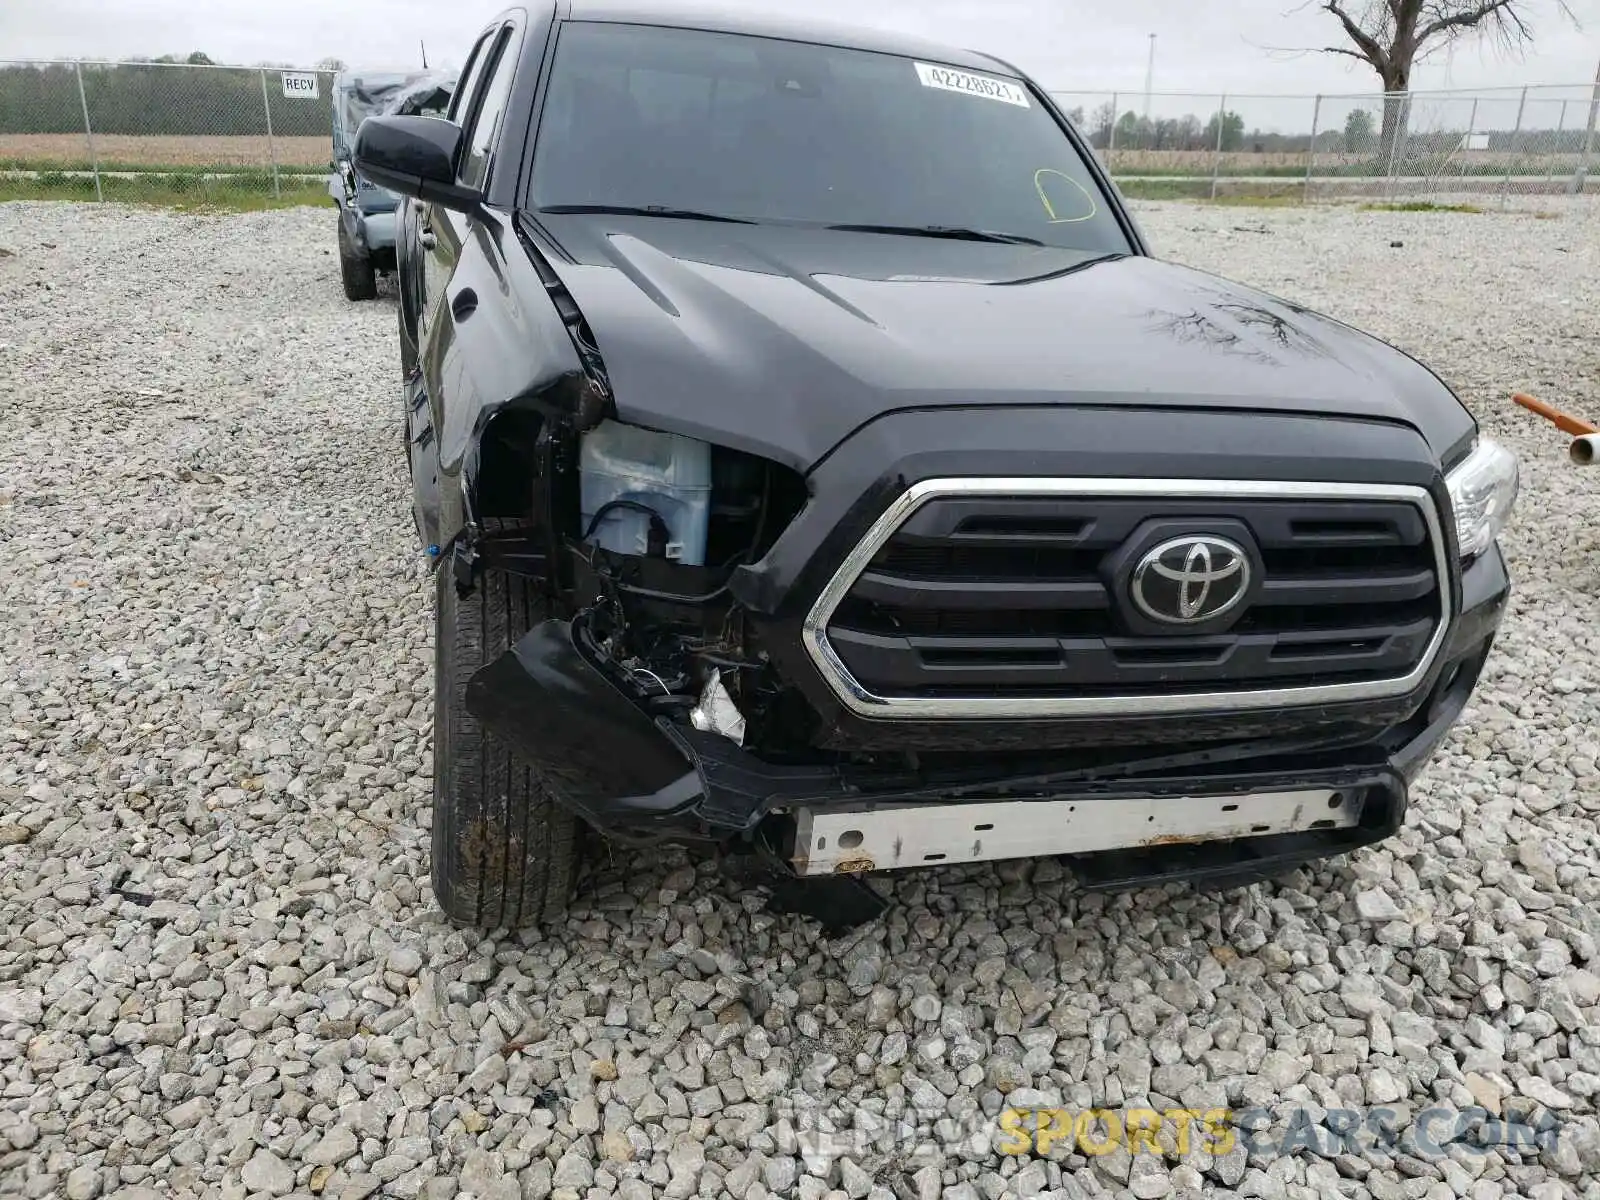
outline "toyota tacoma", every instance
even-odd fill
[[[1497,538],[1517,492],[1517,465],[1431,371],[1395,348],[1302,306],[1158,259],[1081,135],[1042,88],[1008,63],[977,53],[755,14],[646,8],[640,0],[561,0],[509,10],[478,37],[446,116],[368,118],[355,140],[359,174],[408,197],[399,294],[406,446],[420,538],[437,569],[432,885],[454,921],[501,928],[542,920],[567,903],[588,828],[624,843],[697,845],[768,868],[790,888],[861,887],[874,870],[1060,855],[1087,887],[1256,879],[1386,838],[1403,822],[1409,785],[1461,712],[1485,662],[1509,589]]]

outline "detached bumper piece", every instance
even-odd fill
[[[669,840],[718,842],[750,833],[769,809],[804,798],[835,796],[846,787],[832,767],[774,767],[748,754],[719,734],[703,733],[648,714],[623,686],[579,649],[569,622],[553,620],[539,624],[500,658],[479,670],[467,684],[467,710],[549,779],[562,800],[593,825],[621,842],[648,843]]]
[[[635,830],[658,823],[668,824],[694,806],[703,793],[699,778],[653,720],[578,650],[567,621],[543,621],[500,658],[480,669],[467,684],[466,707],[491,733],[514,749],[553,784],[560,798],[593,824],[609,832],[622,819]]]

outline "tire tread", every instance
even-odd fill
[[[373,300],[377,295],[376,272],[371,260],[358,254],[351,242],[348,230],[341,214],[338,229],[338,245],[342,286],[347,299],[351,301]]]
[[[465,686],[479,667],[500,655],[545,616],[543,600],[526,580],[495,572],[484,573],[471,596],[461,599],[444,564],[438,574],[437,670],[436,679],[433,886],[440,905],[453,921],[481,928],[518,928],[560,913],[569,897],[578,859],[578,820],[553,797],[549,782],[465,712]],[[486,519],[486,530],[500,524]]]

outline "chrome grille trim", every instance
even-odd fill
[[[1238,711],[1388,698],[1414,690],[1426,677],[1443,646],[1453,617],[1453,575],[1437,507],[1427,489],[1410,485],[1229,480],[1000,477],[927,479],[911,486],[875,522],[825,586],[803,622],[802,637],[808,655],[832,691],[847,708],[863,717],[883,719],[1030,719],[1174,715]],[[826,629],[840,603],[883,546],[917,509],[934,498],[954,496],[1030,497],[1049,496],[1322,500],[1387,500],[1411,503],[1423,514],[1436,562],[1440,613],[1435,631],[1416,666],[1401,677],[1317,685],[1126,696],[897,697],[876,695],[858,682],[829,642]]]

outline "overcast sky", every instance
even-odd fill
[[[998,54],[1016,63],[1052,89],[1143,91],[1150,32],[1158,34],[1154,80],[1157,91],[1288,93],[1368,91],[1375,77],[1360,63],[1324,55],[1290,56],[1273,49],[1339,44],[1337,23],[1310,0],[1013,0],[744,0],[782,10],[821,13],[862,24],[892,28]],[[0,56],[121,58],[203,50],[219,63],[310,62],[329,57],[367,66],[416,65],[422,38],[434,65],[458,65],[477,27],[506,5],[501,0],[0,0]],[[1600,55],[1600,0],[1568,0],[1579,27],[1559,15],[1555,0],[1525,0],[1538,32],[1534,45],[1517,58],[1466,44],[1430,60],[1412,80],[1417,89],[1591,81]]]

